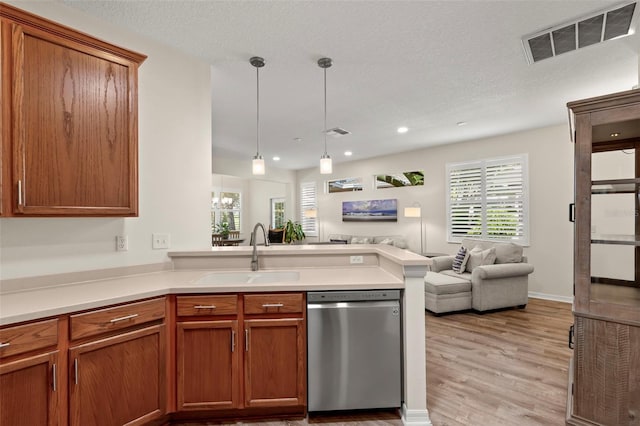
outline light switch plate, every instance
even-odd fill
[[[350,263],[353,264],[362,264],[363,262],[363,256],[361,255],[358,255],[354,256],[350,256]]]

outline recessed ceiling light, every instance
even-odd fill
[[[405,126],[402,126],[397,128],[397,132],[401,134],[407,133],[409,129]]]
[[[280,157],[278,156],[274,156],[273,159],[275,161],[280,161]]]
[[[467,122],[463,121],[456,123],[458,127],[459,126],[463,126],[467,125]]]
[[[616,132],[614,132],[609,135],[612,137],[616,137],[620,136],[620,133]]]
[[[298,137],[297,137],[293,139],[295,143],[296,142],[302,142],[303,140],[302,138]]]
[[[352,155],[352,151],[345,151],[344,154],[346,156],[350,156]]]

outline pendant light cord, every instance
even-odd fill
[[[327,153],[327,93],[326,72],[326,68],[324,68],[324,154],[326,157]]]
[[[259,99],[259,67],[256,67],[256,87],[257,87],[256,106],[257,111],[256,118],[256,150],[257,148],[256,156],[259,156],[259,125],[260,121],[259,116],[260,118]]]

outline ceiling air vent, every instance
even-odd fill
[[[632,24],[636,10],[636,2],[611,7],[577,19],[559,24],[545,30],[525,36],[522,40],[528,62],[532,63],[604,41],[628,35],[633,34]]]
[[[336,127],[328,130],[326,132],[327,135],[335,137],[340,137],[350,134],[352,133],[344,129]]]

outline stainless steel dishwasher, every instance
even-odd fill
[[[399,290],[369,290],[365,291],[343,291],[309,292],[307,296],[308,344],[308,412],[320,411],[347,410],[400,407],[402,398],[402,372],[401,311]]]

